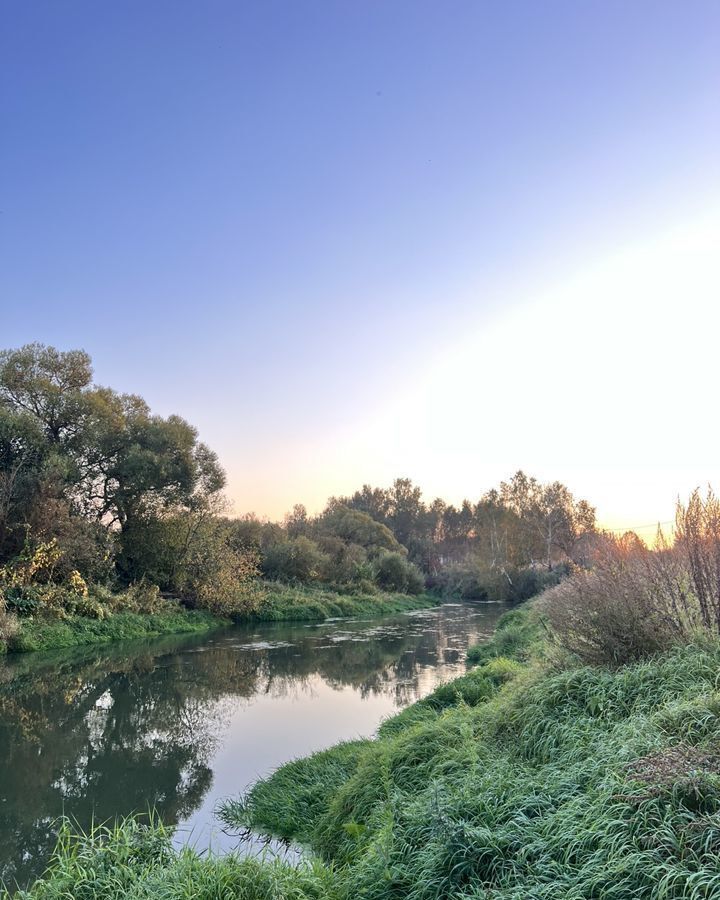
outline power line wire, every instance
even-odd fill
[[[651,523],[644,525],[637,525],[618,528],[605,528],[600,530],[608,531],[614,533],[624,533],[630,531],[634,531],[645,530],[649,528],[656,528],[660,526],[674,524],[674,520],[669,520],[667,521]]]

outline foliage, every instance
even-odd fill
[[[704,500],[696,491],[687,506],[678,503],[676,519],[676,541],[671,547],[660,534],[657,547],[651,550],[631,534],[616,539],[606,534],[593,555],[591,568],[574,570],[571,577],[543,597],[542,607],[559,644],[585,662],[612,665],[624,664],[667,649],[678,643],[685,643],[700,631],[717,637],[720,633],[720,504],[711,492]]]
[[[67,460],[73,498],[101,520],[110,515],[122,525],[141,510],[191,501],[198,492],[213,493],[222,487],[223,477],[211,452],[197,441],[196,431],[176,415],[165,419],[151,415],[142,398],[125,395],[91,385],[92,370],[89,357],[81,351],[62,352],[36,344],[0,354],[0,403],[13,414],[28,416],[42,429],[49,445],[64,454]]]
[[[374,519],[367,513],[331,501],[327,508],[314,525],[315,534],[338,538],[348,543],[362,548],[372,556],[384,551],[402,552],[403,548],[391,529]]]
[[[234,550],[219,534],[214,543],[204,545],[203,552],[197,552],[190,556],[181,592],[190,598],[193,605],[201,609],[206,609],[218,616],[238,618],[246,617],[257,610],[262,600],[262,593],[257,580],[259,570],[257,554],[249,550]]]
[[[290,582],[307,583],[320,580],[324,569],[328,563],[328,559],[313,540],[303,536],[282,541],[270,547],[264,556],[262,565],[264,574],[269,578],[284,580]]]
[[[667,578],[671,579],[676,602],[688,606],[686,595],[690,587],[697,606],[703,628],[716,634],[720,634],[720,502],[710,489],[704,499],[696,489],[691,496],[687,505],[678,502],[676,511],[675,544],[671,551],[666,548],[665,557],[677,557],[677,562],[672,571],[667,571]]]
[[[475,502],[465,500],[458,508],[439,499],[426,503],[417,484],[400,477],[387,489],[366,486],[348,498],[330,498],[323,513],[313,516],[299,503],[280,523],[265,522],[250,514],[235,520],[224,518],[224,474],[215,454],[199,440],[196,430],[179,415],[155,416],[143,399],[94,384],[91,358],[82,350],[61,351],[38,343],[0,352],[0,561],[8,606],[22,615],[103,617],[109,604],[97,600],[95,588],[108,588],[122,598],[120,589],[143,581],[193,606],[236,617],[253,615],[261,600],[257,575],[295,585],[310,585],[364,596],[379,590],[420,595],[428,586],[450,596],[523,599],[544,585],[538,561],[556,573],[594,533],[594,510],[561,484],[543,485],[521,472]],[[52,571],[21,582],[29,560],[49,546],[57,549]],[[88,593],[76,590],[80,580],[89,587]]]
[[[487,570],[503,574],[510,568],[521,569],[541,564],[550,569],[570,559],[582,562],[587,551],[587,538],[595,532],[595,512],[587,501],[575,499],[567,487],[558,482],[546,485],[520,471],[497,489],[489,491],[477,502],[466,500],[456,507],[438,498],[427,504],[422,500],[421,490],[408,479],[397,479],[389,489],[374,488],[367,485],[348,498],[331,498],[327,509],[342,506],[361,511],[389,528],[423,571],[434,578],[449,565],[462,562],[469,556]]]
[[[5,652],[17,633],[19,626],[17,618],[12,612],[8,611],[6,601],[4,597],[0,596],[0,653]]]
[[[103,618],[106,610],[90,597],[87,582],[77,570],[71,570],[63,577],[59,565],[64,554],[54,540],[38,544],[32,551],[28,546],[14,564],[0,567],[0,595],[6,607],[21,616],[40,614],[53,618],[65,618],[71,614],[88,615],[95,618]]]
[[[464,560],[447,565],[431,581],[433,588],[439,591],[444,597],[471,600],[498,602],[521,602],[527,600],[559,582],[568,572],[568,565],[561,564],[550,570],[538,566],[519,568],[512,566],[505,566],[501,569],[487,566],[482,560],[474,556],[468,556]]]
[[[419,569],[401,554],[396,552],[388,552],[382,554],[375,563],[375,580],[382,589],[411,594],[421,594],[424,588],[424,579]]]

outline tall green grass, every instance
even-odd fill
[[[415,596],[394,593],[378,592],[370,594],[360,593],[344,593],[303,585],[291,586],[276,582],[263,582],[263,601],[248,618],[259,621],[321,621],[328,618],[358,616],[378,617],[395,613],[436,606],[440,601],[436,598],[426,594]]]
[[[307,861],[295,867],[278,859],[267,859],[204,856],[187,849],[177,852],[172,848],[171,833],[153,816],[127,819],[112,826],[97,826],[87,833],[75,832],[67,821],[62,825],[56,851],[47,874],[28,891],[19,891],[14,900],[166,900],[293,900],[336,900],[332,874],[326,867]],[[11,895],[0,890],[1,900],[10,900]]]
[[[172,611],[152,614],[124,612],[116,613],[104,619],[76,616],[65,620],[53,621],[39,619],[22,620],[20,629],[10,640],[8,649],[13,652],[23,652],[64,648],[179,633],[191,633],[216,628],[230,623],[203,611],[190,611],[179,608]]]

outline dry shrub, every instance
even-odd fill
[[[559,644],[589,664],[621,665],[670,648],[673,644],[690,638],[704,623],[683,548],[660,543],[657,549],[651,551],[633,535],[619,539],[608,537],[596,554],[591,569],[575,569],[570,578],[545,593],[539,603]]]
[[[132,584],[121,594],[114,597],[114,605],[115,611],[126,611],[144,614],[154,614],[163,612],[170,608],[170,603],[161,596],[159,588],[144,578]]]
[[[655,549],[650,550],[633,534],[617,539],[607,536],[596,552],[590,569],[574,571],[570,578],[544,594],[540,604],[560,645],[590,664],[622,664],[665,649],[700,632],[720,637],[720,502],[710,490],[704,498],[695,490],[686,506],[678,501],[676,512],[675,537],[672,545],[659,533]]]
[[[703,628],[715,634],[720,634],[720,502],[710,489],[704,499],[696,489],[691,496],[687,506],[677,503],[674,552],[687,576],[698,605]]]
[[[623,767],[632,779],[653,787],[657,790],[674,785],[677,781],[693,774],[706,774],[717,775],[720,771],[720,757],[717,751],[681,744],[648,754],[627,764]]]
[[[659,797],[671,797],[692,809],[701,810],[707,806],[711,812],[716,809],[720,788],[720,757],[715,750],[708,750],[683,744],[679,744],[647,755],[623,766],[628,779],[644,785],[644,790],[627,794],[615,795],[615,799],[637,805]],[[704,825],[696,819],[689,822],[690,828]]]
[[[7,645],[8,641],[16,634],[19,628],[19,623],[16,617],[6,609],[5,599],[0,592],[0,650]]]

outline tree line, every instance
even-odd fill
[[[279,523],[252,516],[229,517],[224,496],[225,474],[215,453],[200,440],[196,429],[181,417],[154,415],[141,397],[94,384],[91,358],[82,350],[62,351],[38,343],[0,352],[0,587],[6,608],[20,613],[53,607],[58,614],[102,615],[124,588],[123,603],[150,606],[161,591],[216,612],[245,612],[257,604],[262,578],[302,584],[330,586],[341,591],[395,591],[414,594],[429,589],[467,598],[522,598],[558,576],[570,560],[581,561],[595,533],[595,510],[560,483],[544,484],[520,471],[476,501],[465,500],[457,506],[438,499],[426,503],[418,486],[402,477],[386,489],[365,485],[350,496],[330,498],[324,510],[313,517],[299,504]]]

